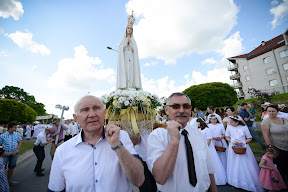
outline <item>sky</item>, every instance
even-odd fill
[[[182,0],[87,0],[83,1],[75,0],[0,0],[0,89],[7,85],[19,87],[36,98],[37,102],[43,103],[48,114],[61,115],[61,111],[55,108],[56,104],[70,106],[69,110],[64,112],[64,118],[71,119],[74,112],[74,106],[81,97],[90,94],[100,97],[104,94],[108,94],[116,89],[117,61],[118,52],[107,49],[108,46],[117,50],[120,41],[124,34],[127,23],[127,17],[133,9],[136,20],[133,33],[137,43],[141,72],[142,86],[144,90],[162,97],[168,97],[171,93],[184,90],[193,85],[211,82],[222,82],[232,84],[229,78],[231,74],[227,69],[229,65],[227,58],[247,53],[260,45],[262,41],[267,41],[285,32],[288,27],[288,0]]]

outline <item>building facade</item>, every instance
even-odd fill
[[[229,77],[234,83],[234,88],[238,90],[238,99],[247,99],[253,97],[248,93],[249,89],[254,88],[261,91],[269,93],[288,93],[288,28],[284,33],[268,41],[264,41],[256,48],[249,53],[229,58],[227,58],[230,65],[227,69],[233,74]]]

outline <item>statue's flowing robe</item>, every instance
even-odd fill
[[[130,43],[128,46],[127,41],[126,34],[124,34],[124,36],[118,48],[118,54],[117,75],[117,89],[121,89],[136,88],[142,89],[140,70],[137,45],[132,34],[130,41]]]

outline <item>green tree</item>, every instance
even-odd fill
[[[10,121],[25,123],[31,123],[36,120],[36,116],[37,114],[34,109],[23,103],[19,102],[14,99],[0,99],[0,122],[3,123],[12,122]]]
[[[233,87],[232,88],[229,84],[217,82],[212,82],[214,83],[209,83],[191,86],[183,91],[186,95],[188,95],[191,100],[193,108],[194,107],[198,107],[202,110],[207,110],[205,109],[209,106],[218,107],[229,106],[235,104],[237,101],[237,94]]]
[[[32,95],[30,95],[22,89],[18,87],[10,86],[4,86],[0,91],[0,98],[7,99],[14,99],[27,105],[34,109],[38,115],[44,115],[46,114],[45,105],[41,103],[36,102],[35,97]]]

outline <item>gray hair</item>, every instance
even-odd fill
[[[190,106],[191,104],[191,99],[185,94],[181,92],[174,92],[176,93],[172,93],[166,100],[166,105],[169,105],[170,103],[171,98],[175,96],[184,96],[188,99]]]
[[[88,98],[94,98],[100,101],[101,102],[103,109],[104,107],[104,105],[102,101],[101,101],[102,100],[97,97],[92,95],[87,95],[79,99],[77,103],[75,104],[74,108],[74,112],[77,117],[77,112],[79,105],[82,101],[83,99]]]

